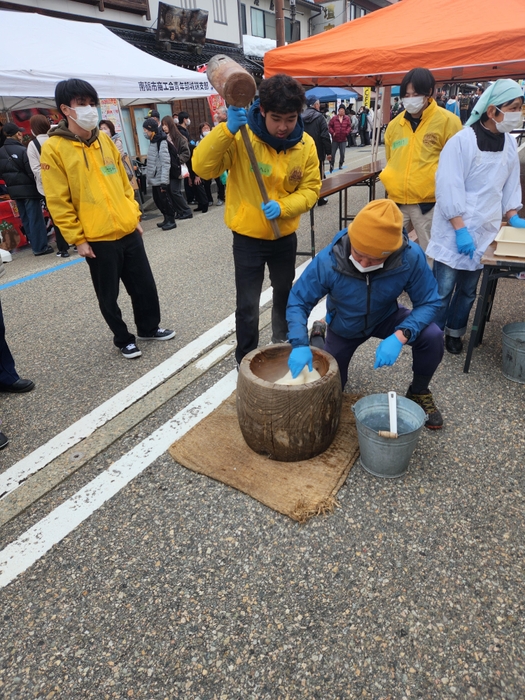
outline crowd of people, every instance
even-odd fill
[[[304,89],[294,78],[281,74],[261,82],[258,98],[248,110],[231,106],[223,110],[219,124],[200,123],[197,143],[189,135],[190,116],[185,112],[161,119],[154,110],[142,125],[149,143],[147,174],[155,202],[165,219],[157,225],[167,232],[176,226],[175,218],[191,218],[189,187],[202,212],[211,204],[211,182],[215,179],[225,210],[225,223],[232,230],[236,293],[237,364],[259,344],[259,304],[266,265],[273,290],[272,343],[290,342],[289,367],[294,378],[313,361],[310,343],[324,347],[337,360],[343,389],[354,350],[372,337],[381,339],[375,354],[374,369],[395,364],[405,344],[412,349],[413,377],[405,395],[425,409],[428,429],[440,429],[444,423],[429,386],[445,352],[459,354],[482,265],[481,258],[498,231],[502,215],[512,227],[525,228],[525,221],[517,213],[522,208],[519,163],[516,144],[509,132],[522,125],[523,90],[514,80],[498,80],[477,96],[464,128],[455,112],[439,105],[432,73],[416,67],[403,78],[395,112],[385,132],[386,166],[380,175],[388,198],[372,201],[319,253],[293,287],[299,218],[318,203],[325,160],[342,168],[349,135],[360,129],[361,119],[341,106],[327,124],[317,100],[306,103]],[[127,359],[141,356],[137,341],[170,340],[176,332],[160,327],[160,309],[156,285],[142,241],[141,214],[124,162],[125,156],[111,122],[98,122],[98,95],[91,84],[71,78],[56,85],[55,99],[63,120],[46,134],[36,121],[30,125],[36,138],[29,155],[19,141],[16,125],[4,127],[5,142],[0,150],[0,166],[28,222],[43,194],[64,246],[74,245],[87,263],[102,315],[113,334],[113,343]],[[0,306],[0,391],[15,393],[32,390],[33,382],[19,378],[7,344]],[[266,181],[269,201],[263,204],[239,130],[244,125]],[[129,332],[117,302],[120,280],[131,298],[137,335]],[[327,296],[327,317],[309,337],[306,323],[313,308],[322,297]],[[35,256],[46,252],[36,234],[30,238]],[[398,297],[406,291],[413,308],[399,306]],[[417,242],[407,236],[408,227],[413,229]],[[272,222],[277,224],[279,236],[275,237]]]

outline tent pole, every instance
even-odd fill
[[[379,110],[378,107],[380,99],[381,89],[379,85],[376,85],[375,88],[376,96],[374,113],[372,137],[371,162],[374,162],[377,158],[378,134],[377,135],[378,115]]]

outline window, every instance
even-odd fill
[[[296,20],[295,23],[295,31],[293,30],[293,26],[291,19],[285,17],[285,42],[290,43],[300,40],[300,22]]]
[[[247,35],[248,34],[247,27],[246,4],[241,4],[240,6],[241,10],[241,30],[243,35]]]
[[[227,24],[226,0],[213,0],[214,20],[215,23]]]
[[[276,39],[275,18],[274,14],[252,7],[250,8],[251,22],[251,35],[264,38]]]

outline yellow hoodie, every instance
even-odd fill
[[[240,132],[234,135],[228,129],[225,123],[219,123],[199,144],[192,155],[192,168],[201,178],[209,179],[218,177],[228,169],[227,196],[225,211],[225,222],[230,229],[240,234],[261,239],[274,239],[272,229],[261,208],[262,198]],[[304,133],[301,141],[287,150],[279,153],[255,135],[248,126],[248,132],[270,200],[278,201],[282,213],[276,220],[283,236],[293,233],[298,227],[301,214],[310,210],[317,201],[321,186],[318,155],[314,141],[308,134]]]
[[[460,119],[452,113],[439,107],[432,98],[427,108],[423,111],[420,123],[414,133],[410,123],[405,117],[405,110],[390,122],[385,133],[385,152],[387,164],[380,177],[390,199],[399,204],[435,203],[435,179],[440,153],[449,139],[463,128]]]
[[[41,160],[42,180],[48,208],[53,219],[70,245],[78,245],[88,241],[117,240],[133,232],[139,222],[140,211],[117,148],[109,137],[102,132],[88,140],[89,145],[73,135],[63,121],[42,147]]]

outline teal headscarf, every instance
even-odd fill
[[[464,125],[469,126],[480,120],[481,115],[487,110],[489,105],[499,106],[505,103],[524,96],[523,90],[519,84],[513,80],[509,79],[499,79],[487,88],[480,97],[473,109],[470,117]]]

